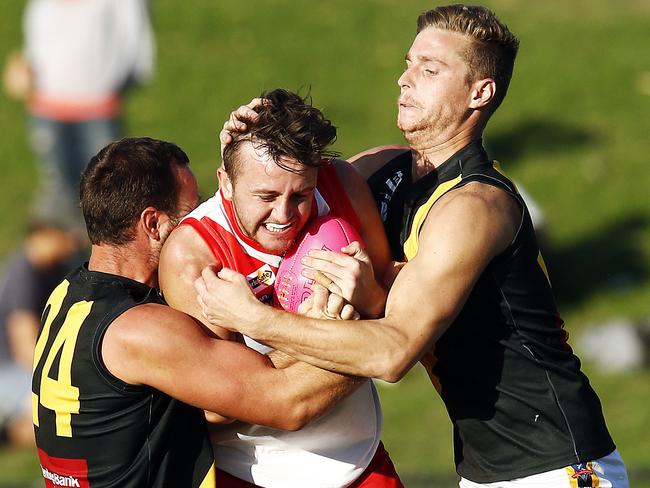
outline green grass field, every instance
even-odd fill
[[[520,54],[509,94],[486,133],[486,145],[505,170],[534,196],[547,215],[548,244],[545,256],[567,326],[572,334],[585,330],[590,324],[619,316],[638,318],[650,315],[650,173],[646,156],[650,148],[650,0],[586,0],[531,2],[520,0],[491,0],[485,1],[521,38]],[[338,151],[347,156],[376,145],[403,141],[395,126],[396,80],[403,67],[403,57],[413,37],[416,14],[436,4],[419,0],[297,1],[218,2],[199,0],[186,4],[165,0],[156,0],[152,3],[158,43],[157,74],[152,84],[132,92],[126,107],[128,133],[172,140],[188,151],[204,196],[215,190],[219,129],[230,110],[265,90],[280,86],[311,91],[314,101],[339,127]],[[397,386],[380,388],[385,411],[385,442],[408,486],[454,486],[450,427],[445,411],[423,374],[416,370]],[[645,371],[610,377],[587,364],[586,369],[601,397],[611,431],[631,471],[633,486],[650,488],[650,374]],[[0,259],[19,243],[36,186],[37,171],[27,141],[23,106],[0,96],[0,202],[1,208]],[[4,450],[0,452],[0,486],[29,486],[39,473],[32,452]],[[24,2],[7,1],[0,6],[0,59],[20,44],[20,15]]]

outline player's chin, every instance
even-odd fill
[[[266,231],[265,230],[263,238],[259,238],[258,242],[265,250],[274,254],[281,254],[287,251],[291,246],[298,234],[294,232],[288,233],[282,233],[282,235],[273,235],[276,234]]]

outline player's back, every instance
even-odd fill
[[[102,340],[108,327],[116,317],[132,307],[146,303],[163,303],[157,291],[141,283],[119,276],[88,271],[83,265],[67,277],[50,296],[43,315],[42,331],[36,344],[32,395],[36,442],[42,470],[47,486],[138,487],[199,487],[213,475],[211,451],[201,411],[147,386],[130,385],[113,376],[104,365],[101,353]]]

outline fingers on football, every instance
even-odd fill
[[[296,311],[298,314],[305,315],[312,309],[314,297],[314,296],[313,292],[309,297],[302,302],[301,302]]]
[[[312,308],[319,310],[326,310],[328,299],[329,292],[326,288],[316,282],[312,287]]]
[[[349,256],[351,256],[357,259],[365,259],[367,256],[367,254],[358,241],[354,241],[347,245],[341,248],[341,252]]]
[[[348,277],[351,271],[355,277],[357,274],[356,268],[359,268],[359,263],[352,258],[346,256],[347,261],[342,261],[338,259],[334,262],[326,259],[321,259],[313,257],[306,257],[301,260],[303,266],[303,276],[314,279],[318,271],[326,275],[331,279],[335,281],[339,278]]]
[[[345,254],[338,252],[331,251],[318,249],[311,249],[302,264],[306,263],[304,262],[310,263],[312,259],[323,261],[345,267],[351,263],[354,258]],[[307,264],[308,266],[315,267],[310,264]]]
[[[328,290],[329,292],[338,294],[343,295],[341,286],[336,282],[338,277],[319,271],[315,271],[311,270],[308,275],[304,270],[302,275],[305,276],[316,281],[319,284]]]
[[[337,318],[342,317],[341,313],[345,307],[346,301],[340,296],[336,294],[331,293],[328,298],[326,309],[325,308],[327,317]]]
[[[342,320],[358,320],[360,317],[359,313],[358,313],[352,305],[348,303],[346,303],[339,314]]]

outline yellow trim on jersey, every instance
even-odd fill
[[[430,210],[435,202],[455,185],[461,181],[462,175],[457,177],[441,184],[440,184],[429,198],[425,204],[418,208],[412,223],[409,236],[405,242],[403,247],[406,258],[410,261],[417,253],[419,245],[419,233]]]
[[[551,284],[549,274],[546,265],[540,250],[538,254],[537,260],[538,264],[543,272],[549,284]],[[500,163],[494,159],[493,164],[494,168],[501,174],[506,177],[508,176],[505,173],[501,168]],[[516,192],[519,193],[514,182],[511,180],[509,180],[513,187]]]
[[[544,274],[546,278],[550,285],[550,279],[545,262],[542,255],[540,250],[538,253],[537,261]]]
[[[204,479],[199,486],[199,488],[216,488],[216,472],[215,463],[213,462],[209,470]]]

